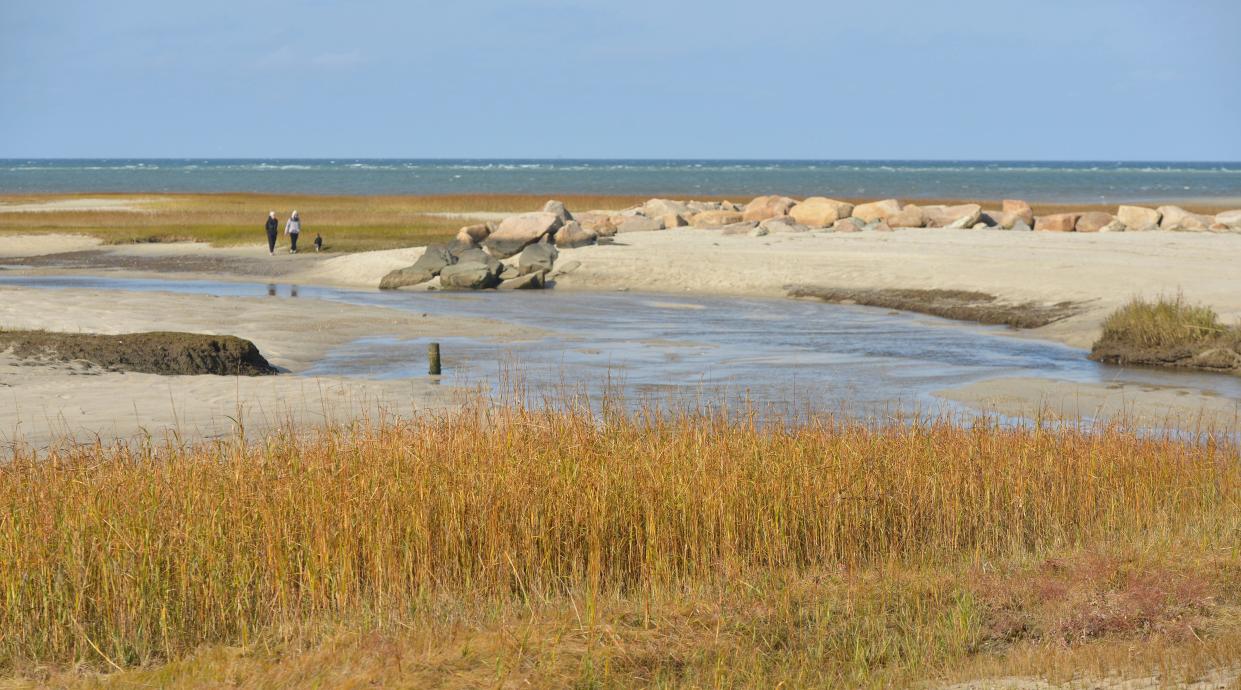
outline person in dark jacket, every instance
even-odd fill
[[[278,235],[279,223],[275,211],[271,211],[266,222],[266,232],[269,248],[269,254],[274,256],[274,250]]]

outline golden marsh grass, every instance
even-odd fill
[[[119,678],[158,685],[346,685],[543,686],[891,686],[1051,648],[1070,664],[1116,640],[1131,642],[1129,654],[1090,656],[1099,665],[1161,664],[1158,649],[1207,669],[1237,661],[1241,628],[1241,467],[1235,446],[1221,441],[1186,442],[1117,429],[1013,429],[987,423],[919,422],[872,425],[829,419],[789,426],[715,414],[593,413],[574,407],[547,410],[480,406],[437,417],[391,419],[317,432],[187,446],[81,447],[34,457],[18,450],[0,475],[0,668],[38,682],[96,682],[72,669],[131,670]]]

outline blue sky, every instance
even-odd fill
[[[955,0],[702,2],[545,0],[427,2],[306,0],[179,2],[148,0],[0,0],[0,157],[500,157],[1241,160],[1241,3],[1236,0]]]

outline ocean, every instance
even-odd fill
[[[244,192],[314,194],[625,194],[681,197],[734,195],[740,198],[766,193],[801,196],[993,199],[1009,197],[1038,201],[1106,203],[1165,200],[1223,202],[1241,199],[1241,163],[965,161],[492,160],[297,159],[0,159],[0,194],[111,192]]]

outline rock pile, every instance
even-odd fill
[[[559,250],[609,242],[618,233],[645,232],[684,227],[716,231],[724,235],[764,236],[775,233],[802,233],[814,230],[844,233],[891,231],[898,228],[930,228],[1061,232],[1186,231],[1241,232],[1241,209],[1208,216],[1169,205],[1152,208],[1121,204],[1115,214],[1094,211],[1036,215],[1025,200],[1003,199],[999,209],[984,209],[980,204],[934,205],[903,204],[894,198],[859,204],[813,196],[800,201],[786,196],[764,195],[740,205],[727,201],[682,201],[657,198],[621,211],[592,211],[573,214],[561,201],[549,200],[540,212],[513,214],[498,224],[478,224],[462,227],[451,244],[430,247],[412,266],[390,272],[380,283],[381,290],[427,284],[438,278],[440,287],[464,289],[536,289],[546,286]]]

